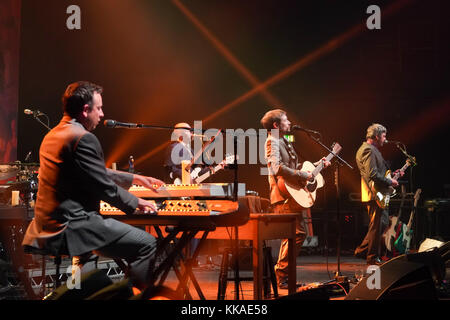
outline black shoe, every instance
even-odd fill
[[[384,263],[379,257],[373,259],[367,260],[367,265],[378,265],[378,266],[383,264]]]

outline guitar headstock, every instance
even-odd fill
[[[413,167],[413,166],[417,165],[416,158],[411,156],[409,156],[406,160],[406,164],[409,166]]]
[[[419,200],[420,196],[420,194],[422,190],[420,188],[418,189],[417,189],[415,194],[414,197],[414,207],[417,207],[417,204]]]
[[[334,142],[332,146],[332,149],[333,153],[338,154],[342,149],[342,148],[338,142]]]

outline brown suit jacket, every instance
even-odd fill
[[[377,190],[383,190],[392,184],[391,180],[385,177],[388,167],[378,148],[364,141],[356,153],[356,162],[361,174],[361,197],[362,202],[365,202],[376,199],[374,193],[370,191],[369,185],[373,182]]]
[[[298,170],[299,164],[298,157],[291,143],[287,141],[284,137],[279,138],[269,133],[269,134],[265,143],[265,157],[268,168],[268,177],[270,188],[270,202],[273,204],[286,200],[288,197],[282,194],[277,184],[277,179],[281,176],[288,182],[294,184],[305,183],[308,173]]]

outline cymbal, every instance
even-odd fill
[[[3,180],[11,178],[15,176],[16,176],[19,171],[19,168],[14,166],[8,165],[0,165],[0,180]]]

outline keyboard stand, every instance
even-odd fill
[[[209,232],[215,230],[215,225],[195,227],[190,226],[186,227],[178,226],[174,226],[164,238],[161,231],[158,226],[154,226],[159,238],[154,258],[151,262],[149,281],[149,287],[143,292],[142,299],[146,300],[149,299],[154,287],[163,285],[166,279],[168,274],[172,268],[177,276],[179,283],[177,287],[177,292],[183,292],[183,296],[187,299],[192,299],[187,283],[190,278],[201,300],[205,300],[205,297],[192,270],[193,261],[197,258],[201,248],[206,239]],[[200,231],[204,231],[203,235],[192,257],[186,259],[183,254],[183,250]],[[178,269],[176,260],[178,256],[183,273]],[[156,267],[156,262],[159,257],[163,257],[165,255],[160,264]],[[182,233],[178,241],[174,241],[179,233]],[[170,250],[170,245],[173,240],[175,245]]]

